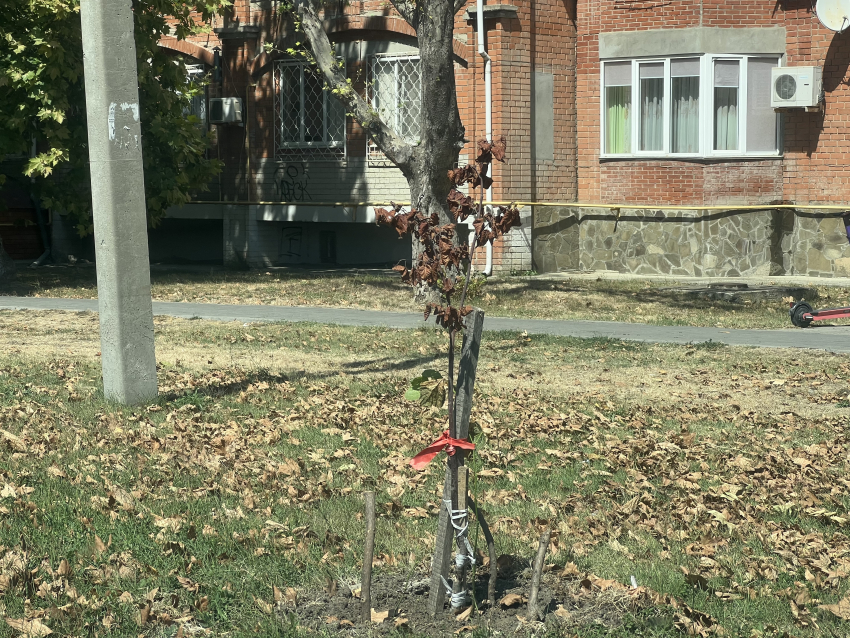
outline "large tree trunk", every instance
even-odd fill
[[[333,92],[386,156],[398,166],[408,182],[412,205],[425,214],[437,213],[442,223],[449,223],[447,197],[452,187],[446,172],[457,165],[459,153],[464,145],[464,129],[458,109],[454,68],[453,34],[455,14],[465,5],[466,0],[390,0],[396,10],[417,32],[422,83],[421,141],[414,145],[399,137],[380,117],[367,101],[353,90],[338,67],[315,0],[299,0],[296,5],[301,24],[319,68]],[[417,298],[432,296],[436,291],[417,290]],[[414,243],[414,262],[422,251]]]
[[[16,267],[14,262],[5,250],[3,245],[2,238],[0,238],[0,282],[8,281],[14,278],[16,273]]]
[[[413,203],[426,213],[437,212],[444,223],[449,221],[446,197],[452,188],[446,172],[457,165],[459,151],[463,148],[465,131],[460,119],[457,102],[454,68],[453,38],[454,18],[456,12],[454,0],[424,0],[420,9],[421,17],[413,26],[417,31],[422,82],[421,129],[421,143],[415,147],[408,166],[400,165],[409,183]]]

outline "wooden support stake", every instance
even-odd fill
[[[443,502],[452,500],[450,491],[452,479],[451,468],[446,467],[444,487],[440,508],[437,535],[433,560],[428,603],[428,611],[431,616],[435,616],[438,611],[442,610],[445,600],[446,592],[442,580],[448,578],[453,537],[453,529],[450,522],[450,515]]]
[[[374,491],[364,492],[365,506],[366,536],[365,542],[361,588],[361,621],[366,622],[371,622],[371,587],[372,565],[374,555],[376,520],[376,495]]]
[[[481,308],[474,308],[472,312],[465,317],[465,328],[458,371],[457,392],[455,401],[456,409],[456,438],[465,439],[469,434],[469,421],[485,314]],[[446,591],[441,580],[448,577],[450,564],[452,543],[454,536],[450,520],[450,514],[441,503],[430,585],[429,597],[427,611],[433,617],[444,607]],[[447,467],[442,500],[453,500],[452,485],[456,485],[453,472],[459,465],[463,465],[463,450],[458,450],[454,457],[450,457]]]
[[[487,544],[490,563],[490,567],[488,587],[488,601],[492,608],[496,605],[496,584],[498,572],[497,559],[494,538],[484,515],[483,511],[478,508],[470,495],[468,501],[469,508],[474,512],[485,538]]]
[[[537,620],[539,616],[539,611],[537,608],[537,601],[545,556],[550,540],[550,530],[547,528],[545,532],[540,536],[538,549],[533,567],[531,582],[531,587],[528,604],[527,616],[527,620]]]
[[[465,328],[458,371],[456,409],[457,438],[464,439],[468,437],[469,431],[469,424],[481,341],[485,314],[481,308],[475,308],[465,319],[466,330]]]

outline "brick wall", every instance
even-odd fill
[[[661,205],[685,205],[695,203],[710,205],[719,204],[742,205],[768,203],[776,200],[782,189],[783,177],[781,159],[722,162],[671,161],[667,160],[647,161],[621,160],[600,163],[598,172],[600,181],[604,186],[604,201],[615,203],[646,202]]]
[[[697,0],[669,3],[616,0],[592,0],[580,7],[577,23],[577,101],[580,126],[578,133],[578,188],[580,201],[664,204],[721,204],[762,203],[781,199],[797,203],[844,203],[850,201],[850,159],[846,129],[850,114],[850,86],[842,81],[850,64],[850,41],[825,29],[819,23],[808,0],[786,0],[780,4],[770,0],[739,1]],[[600,74],[598,34],[604,32],[701,27],[778,27],[786,28],[786,65],[820,65],[824,68],[825,108],[821,114],[795,110],[784,114],[783,157],[781,161],[723,162],[637,161],[600,162]]]

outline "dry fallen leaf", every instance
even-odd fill
[[[461,622],[464,622],[469,619],[473,609],[473,606],[471,606],[456,616],[456,619]]]
[[[57,570],[57,573],[59,576],[66,577],[70,576],[71,570],[69,563],[66,559],[62,559]]]
[[[562,619],[568,619],[571,617],[571,613],[567,610],[561,605],[559,605],[554,612],[554,615]]]
[[[850,620],[850,596],[844,598],[835,604],[825,605],[819,605],[818,608],[825,610],[844,620]]]
[[[396,629],[403,628],[401,627],[407,628],[409,624],[409,619],[403,616],[398,616],[394,621],[394,628]]]
[[[52,630],[37,619],[28,620],[26,619],[16,619],[6,618],[5,620],[8,626],[21,633],[21,635],[27,638],[38,638],[52,634]]]
[[[510,607],[521,604],[527,601],[526,597],[520,594],[511,593],[506,595],[499,601],[498,605],[505,607]]]
[[[389,617],[389,610],[380,612],[375,611],[373,607],[371,610],[371,620],[373,623],[380,624]]]
[[[4,429],[0,430],[0,435],[9,443],[12,448],[19,452],[26,452],[27,448],[25,441],[21,438]]]
[[[95,552],[99,555],[106,551],[107,545],[96,534],[94,544]]]
[[[151,611],[151,604],[149,603],[140,610],[139,621],[139,625],[142,626],[146,625],[150,617]]]
[[[268,603],[257,597],[253,597],[254,600],[258,608],[264,613],[268,615],[272,614],[274,609],[272,604]]]
[[[476,628],[476,626],[470,625],[466,625],[461,627],[454,632],[455,635],[459,635],[462,633],[469,631],[474,631]]]

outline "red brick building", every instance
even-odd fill
[[[491,59],[492,94],[489,106],[493,136],[505,135],[509,143],[508,162],[496,166],[492,200],[547,203],[523,206],[524,229],[493,249],[494,270],[611,270],[634,273],[721,276],[764,274],[850,275],[850,248],[840,213],[816,207],[849,204],[848,145],[850,40],[821,26],[809,1],[753,2],[630,0],[524,0],[509,4],[484,3],[484,48]],[[170,220],[152,236],[151,255],[259,266],[305,263],[371,264],[410,259],[410,246],[375,224],[372,202],[409,199],[406,182],[322,86],[322,81],[302,59],[284,53],[294,43],[271,1],[236,0],[233,11],[187,42],[166,38],[161,44],[211,79],[208,98],[239,98],[242,122],[210,125],[217,139],[211,153],[226,164],[221,177],[197,202],[170,213]],[[384,1],[360,0],[325,6],[326,29],[356,89],[369,99],[400,135],[417,139],[419,96],[429,88],[420,83],[415,33]],[[471,2],[456,15],[454,45],[460,110],[470,144],[461,152],[460,163],[473,158],[475,141],[486,135],[485,63],[478,50],[477,3]],[[800,73],[803,66],[822,73],[823,99],[813,108],[774,108],[772,97],[775,68]],[[801,209],[775,208],[781,201]]]
[[[240,98],[242,106],[242,124],[215,124],[216,145],[213,152],[226,166],[219,182],[196,203],[170,213],[173,219],[221,220],[224,261],[257,266],[298,263],[383,264],[410,258],[410,244],[395,239],[395,232],[374,226],[374,207],[355,203],[410,199],[405,179],[367,139],[360,127],[349,118],[304,60],[284,53],[294,42],[273,10],[276,3],[237,0],[232,11],[206,33],[182,42],[166,38],[162,44],[210,75],[209,97]],[[484,5],[485,49],[491,59],[492,93],[492,134],[509,140],[508,162],[496,167],[493,200],[576,200],[575,17],[571,3],[522,1],[514,4]],[[356,89],[369,99],[397,132],[415,141],[418,129],[419,94],[427,89],[419,80],[415,32],[382,1],[370,0],[326,5],[325,18],[328,33]],[[461,154],[460,163],[473,159],[476,140],[486,135],[484,60],[478,51],[476,5],[473,1],[456,15],[454,46],[460,113],[470,142]],[[526,206],[524,231],[514,233],[493,251],[494,270],[531,270],[531,208]],[[266,52],[265,43],[274,44],[275,52]]]
[[[589,0],[578,5],[577,26],[578,200],[592,204],[645,204],[645,210],[593,208],[546,210],[536,217],[535,259],[546,269],[581,268],[697,275],[796,274],[821,275],[850,274],[847,237],[839,213],[813,210],[770,209],[769,204],[836,205],[850,201],[847,124],[850,113],[850,87],[845,79],[850,61],[850,40],[821,26],[809,1],[631,0]],[[819,107],[775,110],[771,102],[773,67],[788,67],[790,72],[805,65],[822,69],[824,98]],[[710,210],[654,210],[661,206],[718,207]],[[767,205],[761,210],[734,210],[741,205]]]

